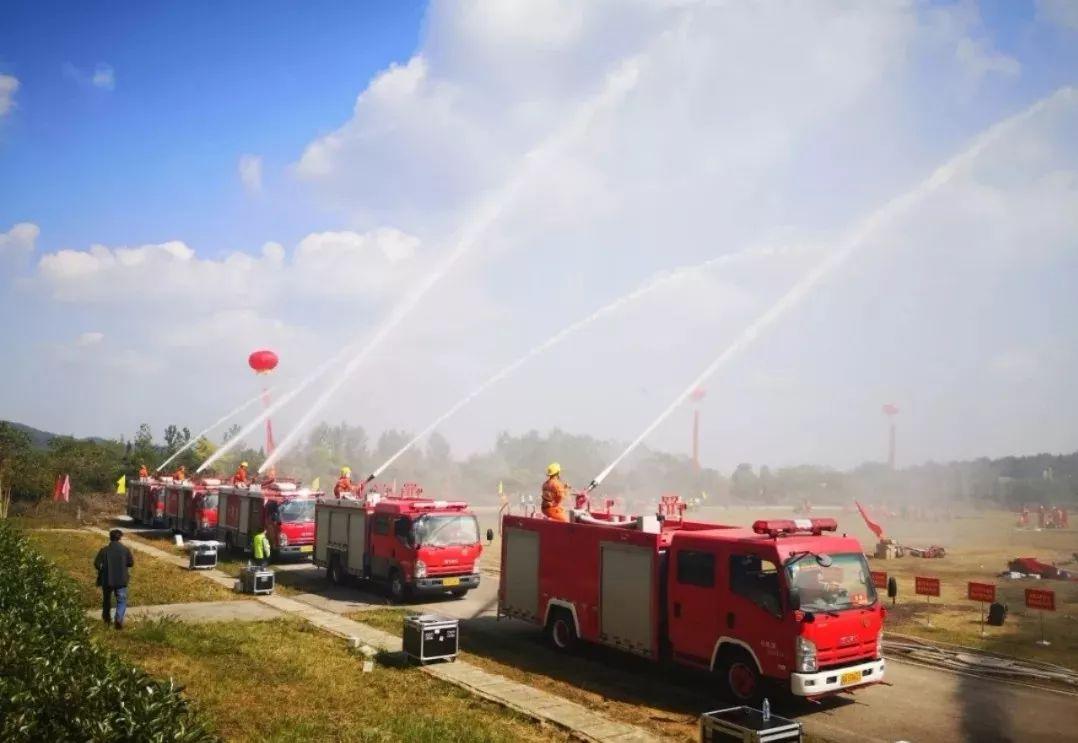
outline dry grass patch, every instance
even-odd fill
[[[172,678],[185,686],[185,692],[214,722],[219,733],[228,740],[277,741],[487,741],[491,743],[560,740],[565,736],[542,728],[523,717],[476,698],[413,667],[376,666],[373,673],[361,673],[361,662],[347,651],[343,642],[296,620],[284,619],[266,623],[225,623],[189,626],[167,621],[145,622],[124,633],[99,632],[100,639],[154,676]]]
[[[128,598],[129,606],[228,600],[236,598],[235,594],[196,574],[134,551],[135,565],[131,570]],[[87,608],[99,608],[101,600],[100,589],[95,585],[96,575],[93,565],[95,554],[109,541],[105,537],[84,533],[64,531],[36,531],[28,535],[32,543],[51,561],[76,580],[83,606]]]

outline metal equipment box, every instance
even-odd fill
[[[272,594],[275,586],[275,572],[256,566],[248,566],[243,569],[240,574],[241,585],[243,593],[258,594]]]
[[[442,659],[455,660],[459,649],[459,620],[430,614],[425,615],[412,615],[405,618],[403,624],[403,650],[407,656],[421,663]]]
[[[793,742],[800,743],[803,739],[802,724],[770,713],[766,720],[762,711],[746,706],[738,706],[705,713],[700,717],[700,740],[704,743],[780,743]]]
[[[189,569],[194,570],[211,569],[216,568],[218,560],[217,546],[214,544],[192,544],[190,550]]]

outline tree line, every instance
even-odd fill
[[[641,447],[605,481],[600,493],[651,502],[661,493],[677,493],[688,500],[705,499],[710,503],[745,504],[849,503],[853,498],[888,504],[944,507],[968,502],[1018,508],[1026,504],[1078,505],[1078,454],[1018,456],[947,463],[928,463],[893,471],[882,463],[866,463],[847,471],[809,465],[778,467],[741,463],[729,474],[710,468],[696,468],[689,457]],[[500,483],[506,494],[538,493],[547,463],[559,461],[567,483],[582,488],[620,452],[624,443],[555,429],[547,433],[499,434],[490,450],[458,459],[446,438],[436,432],[401,456],[380,479],[419,482],[430,495],[495,503]],[[17,425],[0,421],[0,490],[16,499],[37,500],[50,495],[58,474],[69,474],[74,493],[110,492],[122,475],[133,476],[144,463],[150,470],[192,441],[189,428],[169,424],[158,439],[145,423],[127,440],[55,436],[42,441]],[[330,487],[340,467],[350,465],[354,479],[361,479],[396,453],[413,435],[393,428],[372,439],[361,425],[323,423],[312,429],[301,445],[278,463],[277,474],[299,477],[309,484],[316,476],[324,489]],[[222,444],[239,434],[239,426],[232,426],[216,441],[201,437],[168,466],[169,473],[182,463],[189,475]],[[242,460],[256,471],[266,457],[263,449],[242,445],[218,460],[215,475],[228,476]]]

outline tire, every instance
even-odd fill
[[[556,650],[563,652],[570,652],[576,648],[579,640],[571,612],[563,608],[558,608],[551,611],[547,622],[546,635],[548,643]]]
[[[718,669],[723,690],[727,696],[738,704],[757,707],[764,697],[764,681],[754,660],[749,654],[738,648],[724,653]]]
[[[234,551],[235,547],[232,533],[227,531],[224,539],[226,552],[230,553]]]
[[[459,599],[464,598],[467,593],[469,589],[465,588],[457,588],[455,589],[451,589],[450,593],[454,598]]]
[[[389,581],[389,596],[394,603],[402,603],[408,600],[411,595],[411,591],[408,585],[404,581],[402,576],[399,570],[394,569],[390,574]]]
[[[344,584],[345,580],[345,574],[342,566],[341,559],[339,554],[335,554],[330,557],[327,569],[327,579],[333,584],[339,586]]]

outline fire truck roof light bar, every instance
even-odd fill
[[[774,537],[803,533],[819,536],[825,531],[833,532],[837,530],[837,520],[830,518],[815,518],[811,519],[773,520],[759,520],[753,523],[753,531],[758,534]]]

